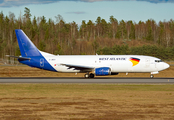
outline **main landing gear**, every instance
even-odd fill
[[[87,73],[83,76],[86,78],[94,78],[94,74],[92,73],[88,74],[90,73]]]
[[[152,74],[151,73],[150,78],[154,78],[154,75]]]

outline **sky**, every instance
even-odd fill
[[[170,19],[174,19],[174,0],[0,0],[0,9],[3,13],[4,14],[8,16],[10,12],[14,13],[16,18],[20,17],[20,12],[23,16],[25,7],[29,8],[32,16],[31,15],[32,20],[34,16],[38,17],[45,16],[47,20],[50,18],[55,21],[56,21],[55,16],[59,15],[58,14],[62,16],[65,22],[68,23],[75,21],[77,24],[81,24],[82,20],[85,20],[87,23],[90,19],[94,22],[96,21],[97,17],[101,16],[100,17],[108,22],[111,15],[119,21],[124,20],[126,21],[131,20],[137,23],[140,21],[145,21],[149,19],[153,19],[157,22],[162,21],[169,21]]]

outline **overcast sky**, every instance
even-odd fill
[[[20,14],[20,11],[24,15],[24,8],[27,7],[31,10],[32,19],[35,15],[36,17],[45,16],[47,20],[50,18],[55,21],[55,17],[59,14],[62,16],[66,23],[72,22],[74,21],[79,24],[84,20],[87,22],[91,19],[94,23],[95,22],[98,16],[99,16],[109,22],[109,19],[112,14],[118,21],[122,20],[122,19],[127,21],[129,20],[133,20],[134,22],[145,21],[149,19],[153,19],[157,22],[166,20],[167,21],[171,20],[169,19],[174,19],[174,0],[0,0],[0,11],[2,11],[5,15],[9,15],[9,11],[15,14],[16,18],[18,18]]]

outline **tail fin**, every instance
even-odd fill
[[[21,29],[17,29],[15,30],[19,46],[22,57],[38,56],[42,56],[41,55],[38,49],[37,48],[27,36]]]

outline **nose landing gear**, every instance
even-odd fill
[[[158,74],[160,72],[157,71],[155,72],[151,72],[150,78],[154,78],[154,74]]]

